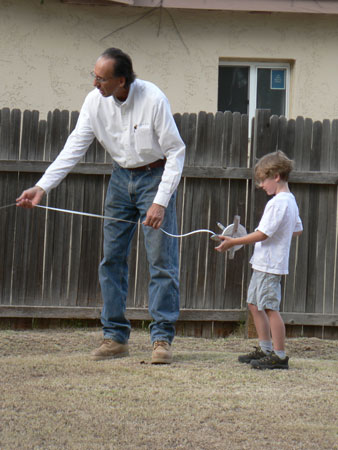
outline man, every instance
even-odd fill
[[[153,345],[152,363],[172,363],[171,345],[175,332],[174,326],[179,314],[178,245],[177,240],[166,235],[158,229],[162,227],[171,234],[177,233],[175,201],[177,187],[183,170],[185,147],[176,127],[167,98],[154,84],[136,78],[130,57],[119,49],[109,48],[98,59],[93,72],[95,89],[88,94],[82,107],[76,127],[68,139],[63,150],[35,186],[23,192],[17,200],[17,205],[30,208],[40,203],[45,193],[56,187],[83,156],[95,137],[111,155],[113,160],[112,173],[106,196],[104,215],[124,220],[118,221],[104,220],[104,256],[99,269],[99,276],[104,305],[101,316],[104,338],[101,346],[91,353],[92,359],[99,360],[127,356],[130,331],[130,323],[125,317],[126,300],[128,288],[128,272],[127,261],[131,240],[135,230],[138,219],[142,221],[151,280],[149,286],[149,311],[153,321],[150,326],[151,341]]]

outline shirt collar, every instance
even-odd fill
[[[120,107],[123,105],[129,105],[131,102],[134,94],[135,84],[135,80],[130,86],[128,94],[128,96],[125,101],[120,101],[114,96],[113,95],[113,100],[116,105]]]

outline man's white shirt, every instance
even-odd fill
[[[296,200],[292,193],[282,192],[273,197],[266,205],[262,218],[256,230],[260,231],[269,237],[265,241],[256,242],[253,255],[250,261],[253,269],[274,274],[288,274],[289,254],[292,236],[294,232],[302,231],[303,229]]]
[[[123,102],[118,101],[112,96],[104,98],[96,88],[88,94],[81,109],[77,124],[57,158],[49,167],[37,184],[47,192],[58,185],[62,180],[82,158],[95,137],[111,156],[113,160],[123,168],[132,168],[146,165],[156,160],[167,158],[165,168],[154,202],[166,207],[180,180],[184,164],[185,146],[179,134],[166,97],[159,88],[152,83],[137,79],[131,84],[127,100]]]

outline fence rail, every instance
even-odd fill
[[[304,234],[293,242],[290,257],[290,275],[284,280],[282,310],[286,323],[322,327],[320,332],[337,336],[338,310],[337,248],[338,120],[315,122],[299,117],[295,120],[270,115],[268,110],[258,110],[254,121],[251,145],[248,145],[248,116],[237,113],[207,113],[175,115],[176,122],[187,149],[185,165],[177,197],[178,226],[182,233],[201,228],[217,230],[216,221],[231,224],[235,215],[241,216],[241,221],[250,232],[257,225],[267,199],[252,183],[252,165],[256,158],[280,148],[295,160],[296,168],[290,179],[290,186],[297,199],[304,226]],[[0,211],[0,317],[82,317],[87,314],[97,317],[101,304],[97,268],[102,256],[102,220],[36,209],[30,211],[12,207]],[[232,261],[214,251],[214,244],[204,233],[180,240],[181,320],[222,322],[245,320],[245,297],[250,270],[248,262],[252,250],[246,247],[237,252]],[[40,120],[38,112],[4,109],[0,110],[0,206],[13,203],[22,190],[34,184],[59,152],[76,123],[79,114],[56,110],[48,114],[47,120]],[[46,205],[103,215],[103,203],[111,168],[111,159],[95,140],[84,159],[46,199]],[[148,270],[140,226],[135,234],[129,259],[130,282],[126,313],[140,320],[148,320],[147,301]]]

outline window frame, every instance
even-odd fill
[[[290,78],[291,64],[287,62],[275,61],[245,61],[233,59],[234,60],[225,60],[219,59],[219,67],[223,66],[242,67],[249,67],[248,100],[248,111],[249,123],[251,124],[252,119],[255,115],[257,100],[257,77],[258,69],[286,69],[285,92],[285,117],[289,117],[290,98]],[[218,84],[218,90],[220,88]]]

